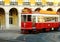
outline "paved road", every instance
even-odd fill
[[[52,32],[44,33],[32,34],[22,34],[15,32],[0,32],[0,41],[3,42],[60,42],[60,32]]]
[[[27,42],[60,42],[60,32],[52,32],[48,33],[44,33],[34,34],[23,35],[15,39],[18,40],[23,40],[21,41],[25,40]]]

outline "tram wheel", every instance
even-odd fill
[[[42,32],[46,32],[46,29],[44,28],[43,27]]]

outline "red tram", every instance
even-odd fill
[[[23,33],[27,32],[25,33],[31,32],[29,33],[34,32],[47,31],[54,30],[58,30],[60,26],[58,25],[60,25],[59,22],[59,15],[55,14],[57,15],[51,14],[53,15],[49,14],[21,14],[21,29],[22,33]],[[45,11],[45,13],[46,13],[46,12]]]
[[[39,32],[44,31],[57,30],[60,28],[60,15],[57,14],[59,13],[60,14],[59,12],[52,11],[48,11],[42,10],[39,8],[35,9],[35,11],[33,11],[29,8],[25,8],[22,10],[21,19],[21,29],[22,33],[27,32],[25,33],[32,32]]]

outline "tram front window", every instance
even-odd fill
[[[24,22],[26,22],[26,15],[22,15],[21,17],[21,21]]]
[[[21,21],[26,22],[31,21],[31,15],[22,15],[21,17]]]
[[[31,15],[29,15],[27,17],[29,22],[30,20],[31,22]]]

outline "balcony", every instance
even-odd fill
[[[49,6],[53,6],[53,2],[47,2],[48,7]]]

